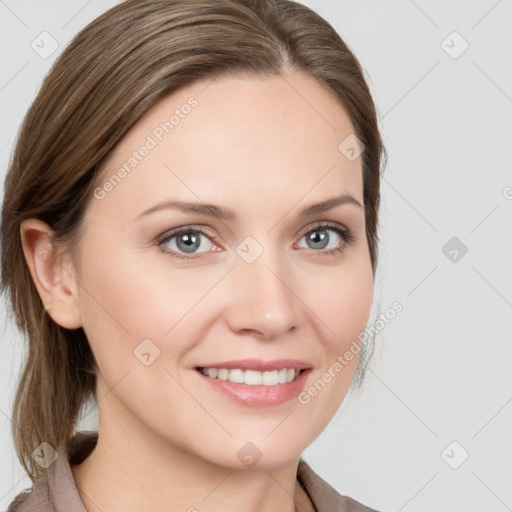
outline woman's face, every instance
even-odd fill
[[[87,209],[75,267],[68,269],[76,278],[82,324],[97,362],[100,429],[128,440],[133,435],[169,453],[179,453],[227,467],[243,467],[251,457],[262,467],[276,467],[293,462],[327,425],[344,398],[357,366],[358,350],[350,361],[343,356],[367,325],[372,299],[373,277],[365,231],[362,179],[362,159],[344,146],[353,142],[354,128],[337,100],[313,79],[294,71],[282,77],[260,78],[223,77],[184,88],[161,101],[132,128],[103,165],[103,177]],[[296,374],[285,369],[305,369],[295,382],[278,384],[272,379]],[[206,376],[197,368],[226,369]],[[261,384],[230,383],[242,379]],[[270,372],[239,371],[245,368]]]

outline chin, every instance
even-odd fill
[[[204,459],[213,464],[233,470],[275,470],[296,463],[306,446],[306,443],[295,443],[286,446],[282,440],[276,437],[276,440],[271,442],[269,440],[253,441],[234,439],[219,453],[218,444],[213,453],[208,450],[203,451],[202,455]]]

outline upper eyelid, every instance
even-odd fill
[[[332,229],[339,229],[346,232],[351,232],[347,227],[340,223],[331,221],[318,221],[300,230],[299,231],[296,236],[303,236],[307,233],[315,229],[323,228]]]
[[[174,237],[184,232],[188,232],[189,231],[194,232],[198,232],[205,235],[212,236],[212,238],[216,238],[215,234],[210,234],[209,231],[210,228],[204,226],[192,225],[186,225],[174,228],[163,233],[157,237],[157,241],[161,243],[162,242],[169,239]]]

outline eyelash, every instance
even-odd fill
[[[341,246],[326,251],[320,250],[316,251],[312,249],[314,256],[323,256],[334,257],[342,254],[347,246],[354,241],[355,237],[351,231],[336,224],[324,222],[306,230],[300,234],[299,240],[308,234],[316,231],[329,230],[333,231],[340,236],[343,241]],[[215,238],[206,230],[200,227],[181,227],[164,234],[157,239],[157,244],[163,252],[172,256],[178,259],[191,260],[199,259],[205,253],[200,253],[196,255],[186,256],[176,251],[163,248],[170,240],[183,234],[201,234],[207,237],[211,242],[215,243]]]

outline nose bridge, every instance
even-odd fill
[[[290,280],[291,272],[288,272],[284,256],[278,247],[271,247],[269,243],[259,243],[250,237],[237,246],[237,255],[234,268],[231,276],[232,298],[228,318],[234,330],[248,330],[258,332],[266,338],[276,337],[294,327],[297,321],[296,299],[290,289],[291,285]]]

